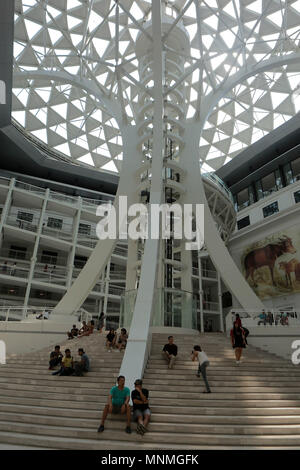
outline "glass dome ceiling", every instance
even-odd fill
[[[116,0],[15,0],[15,18],[13,119],[36,139],[75,162],[90,165],[101,171],[119,172],[122,164],[122,140],[117,122],[96,94],[79,84],[81,79],[87,79],[106,97],[121,96],[129,121],[134,123],[137,109],[139,72],[135,49],[136,39],[143,24],[151,18],[151,1]],[[246,71],[268,60],[299,54],[298,61],[274,62],[274,67],[245,78],[241,73],[241,78],[219,101],[206,121],[200,142],[199,157],[203,171],[214,171],[229,161],[250,145],[295,115],[300,109],[300,0],[199,0],[197,10],[194,0],[174,0],[164,4],[165,13],[175,20],[179,14],[191,40],[190,56],[185,57],[185,70],[194,70],[185,79],[187,118],[193,117],[203,97],[208,96],[241,71]],[[199,59],[203,59],[201,71]]]

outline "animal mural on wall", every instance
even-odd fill
[[[300,292],[300,230],[292,229],[284,232],[280,232],[248,246],[242,255],[241,262],[245,277],[249,284],[260,298],[287,294],[293,292]]]

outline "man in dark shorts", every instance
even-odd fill
[[[131,394],[131,398],[133,403],[133,420],[138,421],[137,428],[137,433],[143,435],[147,430],[147,426],[149,422],[151,414],[149,407],[149,400],[148,402],[149,393],[147,389],[142,388],[142,380],[138,379],[134,383],[135,387],[135,391],[134,389]]]
[[[175,366],[174,365],[176,358],[178,350],[177,346],[173,343],[174,339],[173,336],[169,336],[168,338],[168,342],[164,347],[162,353],[164,358],[165,357],[167,359],[168,363],[168,368],[171,369]]]
[[[75,362],[75,375],[78,376],[83,376],[83,372],[88,372],[90,368],[90,362],[88,357],[84,350],[81,348],[78,349],[78,354],[81,358],[81,361],[79,362]]]
[[[122,328],[116,346],[118,349],[120,353],[121,351],[121,349],[125,349],[127,344],[128,336],[127,332],[125,328]]]
[[[68,338],[68,339],[72,339],[78,336],[79,332],[79,329],[75,326],[77,325],[73,325],[73,326],[70,332],[67,332]]]
[[[61,365],[63,355],[60,350],[60,346],[58,344],[50,354],[49,366],[49,370],[51,370],[58,365]]]
[[[109,353],[110,351],[111,353],[112,348],[115,347],[116,340],[117,338],[116,331],[115,333],[114,329],[110,329],[109,332],[106,337],[106,347]]]
[[[109,398],[107,403],[104,408],[100,425],[97,432],[104,432],[104,423],[107,417],[108,413],[117,414],[126,414],[127,418],[127,426],[125,430],[129,435],[131,433],[131,429],[130,425],[131,421],[131,411],[129,403],[130,397],[130,391],[128,387],[125,387],[125,376],[119,376],[117,380],[117,386],[111,387]]]

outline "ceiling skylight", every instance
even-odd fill
[[[15,0],[15,76],[13,94],[13,118],[37,140],[68,157],[72,161],[91,166],[101,171],[119,172],[121,168],[123,147],[117,122],[95,95],[75,83],[82,78],[94,85],[96,90],[121,99],[129,123],[134,123],[138,112],[140,90],[137,86],[141,79],[135,52],[140,30],[151,17],[152,2],[148,0],[46,0]],[[247,0],[199,0],[197,9],[195,2],[191,2],[179,23],[190,38],[190,53],[184,57],[185,72],[191,67],[191,75],[185,78],[187,119],[192,118],[202,99],[212,93],[227,80],[244,69],[254,67],[266,60],[300,52],[300,0],[279,1]],[[209,116],[201,138],[199,154],[203,171],[216,170],[258,139],[295,115],[300,109],[300,61],[295,61],[249,78],[237,85],[222,99]],[[174,22],[187,4],[187,0],[176,0],[167,2],[165,13]],[[203,70],[190,66],[203,57]],[[59,83],[58,76],[61,72],[71,78]],[[123,67],[121,75],[116,73],[120,63]],[[51,79],[51,73],[56,73],[56,78]],[[47,74],[46,78],[34,72]],[[28,77],[21,73],[28,72]]]

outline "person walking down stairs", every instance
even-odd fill
[[[162,355],[167,359],[168,363],[168,367],[169,369],[173,369],[178,352],[178,347],[174,344],[174,340],[173,336],[169,336],[168,338],[168,342],[164,347],[162,351]]]
[[[107,403],[104,408],[100,425],[97,432],[104,432],[104,424],[108,414],[126,414],[127,418],[127,422],[126,433],[131,434],[131,426],[130,428],[131,420],[131,409],[129,404],[130,396],[130,391],[128,387],[125,387],[125,376],[119,376],[117,380],[118,385],[111,388]]]
[[[201,373],[207,390],[202,393],[211,393],[211,391],[208,382],[206,373],[206,369],[209,365],[209,361],[207,356],[205,352],[203,351],[199,345],[195,345],[192,354],[192,361],[198,360],[199,363],[197,377],[201,377]]]

